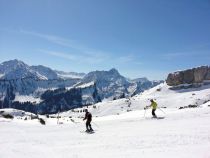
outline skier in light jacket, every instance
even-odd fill
[[[157,118],[156,114],[155,113],[155,112],[157,108],[157,103],[152,99],[150,100],[151,104],[148,106],[145,107],[147,108],[151,107],[152,109],[152,114],[154,118]]]

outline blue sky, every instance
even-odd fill
[[[86,72],[97,70],[108,70],[114,67],[123,75],[130,78],[133,78],[146,76],[150,79],[165,79],[167,74],[174,71],[204,65],[210,65],[210,0],[15,0],[11,1],[7,0],[0,0],[0,62],[16,58],[25,62],[30,65],[44,65],[55,69],[67,71]]]

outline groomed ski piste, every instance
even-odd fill
[[[0,109],[13,115],[15,119],[6,119],[0,116],[0,157],[3,158],[57,158],[140,158],[138,157],[148,158],[210,158],[210,86],[208,85],[196,88],[177,90],[170,90],[168,86],[164,83],[131,98],[112,101],[104,101],[88,108],[93,115],[93,119],[92,126],[96,132],[92,134],[88,134],[84,132],[85,128],[85,123],[81,118],[84,114],[81,109],[71,110],[60,114],[59,124],[58,125],[56,115],[52,115],[48,118],[45,116],[40,116],[46,121],[46,125],[41,125],[36,119],[30,120],[30,113],[25,113],[21,111],[12,109]],[[165,119],[153,119],[151,113],[151,108],[145,111],[143,108],[148,105],[151,98],[156,100],[160,109],[156,110],[157,115]]]

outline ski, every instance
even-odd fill
[[[82,133],[93,134],[96,132],[94,131],[80,131],[80,133]]]
[[[153,119],[164,119],[166,117],[150,117]]]

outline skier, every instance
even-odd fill
[[[86,132],[93,132],[93,130],[91,126],[92,116],[93,115],[89,112],[87,111],[89,110],[85,109],[86,114],[85,112],[85,118],[82,120],[87,120],[86,123]]]
[[[152,107],[152,114],[154,118],[157,118],[156,114],[155,113],[155,112],[157,108],[157,103],[152,99],[150,100],[151,104],[151,105],[145,107],[146,109],[150,107]]]

